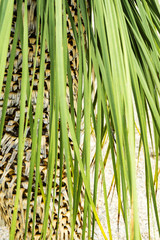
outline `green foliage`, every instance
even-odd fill
[[[107,134],[109,143],[109,149],[111,153],[118,201],[118,213],[122,214],[125,223],[126,239],[141,239],[137,201],[136,178],[135,141],[135,112],[137,112],[142,143],[144,149],[145,163],[146,188],[148,208],[153,203],[157,226],[160,236],[160,224],[154,186],[158,180],[158,162],[160,127],[160,108],[159,104],[160,84],[159,78],[160,74],[160,41],[159,37],[160,29],[160,7],[158,0],[146,1],[108,0],[89,1],[89,10],[85,0],[77,1],[78,31],[70,13],[67,1],[57,0],[46,0],[43,6],[43,0],[37,0],[37,41],[39,34],[39,26],[41,18],[41,54],[40,75],[35,118],[33,119],[30,112],[32,87],[30,88],[28,82],[28,34],[27,11],[27,0],[25,2],[24,18],[22,25],[21,7],[22,1],[20,0],[16,28],[7,81],[6,96],[3,107],[0,130],[0,137],[2,137],[5,115],[17,40],[18,36],[22,36],[23,61],[22,70],[21,97],[18,158],[17,181],[17,191],[11,229],[10,240],[14,239],[16,224],[18,201],[20,186],[25,137],[28,119],[31,125],[32,133],[32,150],[29,180],[26,222],[26,235],[33,177],[33,169],[36,165],[35,212],[36,210],[36,198],[38,186],[40,186],[45,203],[45,216],[42,232],[43,240],[45,238],[53,179],[53,172],[56,172],[56,163],[58,148],[58,122],[61,118],[60,134],[61,138],[61,162],[64,153],[67,171],[68,188],[71,216],[71,239],[73,239],[73,234],[81,188],[84,182],[85,190],[83,239],[86,239],[85,231],[88,227],[88,239],[94,239],[94,227],[96,219],[105,239],[112,238],[112,227],[110,223],[109,211],[107,199],[104,162],[101,149],[104,135]],[[45,49],[46,45],[49,49],[51,61],[50,107],[50,126],[48,168],[47,194],[44,194],[39,173],[40,149],[41,144],[43,111],[44,79]],[[74,120],[73,97],[70,68],[68,57],[66,25],[66,11],[70,18],[79,54],[79,75],[77,109],[77,118]],[[2,86],[12,18],[13,1],[0,0],[0,91]],[[98,177],[100,170],[102,174],[103,187],[108,233],[104,231],[103,226],[100,222],[96,209]],[[92,198],[90,190],[90,158],[91,122],[96,139],[95,162],[94,189]],[[151,128],[152,123],[154,132],[150,134],[155,147],[156,161],[155,179],[152,173],[147,133],[147,125]],[[66,100],[66,79],[68,75],[70,85],[71,115],[68,108]],[[74,160],[69,148],[68,127],[74,146]],[[92,99],[92,85],[93,81],[92,68],[95,74],[96,98]],[[84,126],[84,140],[80,151],[80,139],[82,134],[81,127]],[[25,104],[26,98],[28,107],[27,119],[25,115]],[[83,31],[82,17],[85,27],[86,43]],[[128,222],[128,211],[132,214],[131,222]],[[150,215],[148,209],[148,226],[150,230]],[[36,59],[33,67],[35,72]],[[151,111],[151,118],[147,117]],[[131,210],[128,209],[130,201]],[[84,105],[84,112],[81,110]],[[115,144],[114,137],[117,139]]]

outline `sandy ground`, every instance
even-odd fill
[[[136,161],[137,187],[138,203],[139,211],[140,233],[141,231],[142,240],[146,240],[149,239],[148,232],[147,221],[147,204],[146,200],[145,181],[145,165],[143,153],[143,149],[141,150],[139,160],[138,159],[139,135],[136,130]],[[126,239],[125,231],[125,227],[122,215],[120,217],[119,228],[117,223],[118,215],[117,213],[118,205],[116,189],[112,188],[110,195],[108,199],[109,210],[113,240],[118,240],[116,239],[122,240]],[[98,200],[97,209],[99,217],[106,233],[108,238],[107,222],[105,211],[103,195],[103,191],[101,181],[99,181],[98,194]],[[106,184],[107,186],[107,192],[109,191],[113,175],[112,161],[110,156],[105,169]],[[155,220],[153,207],[151,205],[150,210],[151,234],[151,240],[155,239],[156,240],[160,239],[159,237]],[[9,236],[8,229],[4,227],[3,222],[0,221],[0,240],[8,240]],[[100,240],[104,239],[99,228],[96,223],[95,232],[95,240]],[[157,200],[158,210],[160,216],[160,182],[158,186]],[[92,136],[91,145],[91,153],[93,154],[95,147],[95,140]],[[153,170],[154,175],[155,162],[155,158],[151,157],[151,162]],[[150,146],[150,154],[154,153],[153,152]],[[91,174],[93,180],[93,170]],[[105,148],[102,153],[104,155]]]
[[[136,171],[137,178],[136,181],[137,187],[138,205],[140,229],[142,240],[146,240],[149,239],[148,232],[147,203],[146,199],[145,180],[145,164],[144,162],[143,149],[140,154],[139,160],[138,162],[138,157],[136,159],[137,164]],[[113,240],[117,239],[122,240],[126,239],[125,231],[125,227],[123,219],[121,214],[119,225],[118,224],[118,203],[116,189],[112,188],[111,192],[108,199],[109,210],[111,227]],[[106,216],[104,205],[103,192],[101,183],[99,183],[98,194],[98,214],[108,238],[109,237],[108,232]],[[154,215],[154,209],[151,203],[150,211],[151,233],[151,240],[156,240],[160,239],[158,234],[157,227]],[[110,187],[112,179],[113,173],[112,162],[110,157],[106,167],[105,175],[107,188],[107,192],[109,192]],[[95,240],[99,240],[104,239],[97,224],[96,223],[95,234]],[[160,181],[158,184],[157,201],[158,211],[160,216]],[[137,155],[138,155],[138,146],[139,148],[138,142],[139,136],[136,132],[136,139],[137,137],[136,145]],[[154,174],[155,163],[155,159],[151,158],[152,169]],[[151,153],[153,151],[150,149]]]
[[[149,240],[148,229],[147,205],[146,195],[145,184],[145,164],[143,148],[141,148],[139,159],[138,156],[139,142],[140,136],[137,130],[135,128],[135,143],[136,165],[136,178],[137,176],[136,183],[137,189],[138,207],[139,223],[142,240]],[[119,239],[120,240],[125,240],[126,238],[124,221],[121,214],[119,224],[118,226],[118,201],[116,189],[112,188],[111,192],[108,199],[108,203],[109,209],[110,219],[112,235],[112,239],[115,240]],[[104,200],[102,186],[101,182],[99,182],[98,195],[98,214],[108,238],[109,238],[107,224],[105,209],[104,204]],[[154,211],[152,203],[150,205],[150,218],[151,230],[150,234],[151,240],[156,240],[160,239],[158,232],[157,226],[156,224]],[[109,192],[113,175],[113,170],[111,156],[109,156],[107,164],[105,170],[105,175],[107,190]],[[156,161],[153,153],[153,150],[151,146],[151,141],[149,135],[149,130],[148,133],[148,140],[152,171],[154,177],[155,165]],[[157,202],[158,213],[160,217],[160,176],[159,176],[157,196],[156,198]],[[95,234],[95,240],[99,240],[104,239],[99,228],[96,223]],[[138,129],[139,127],[136,112],[135,113],[135,119]],[[102,152],[102,156],[106,152],[105,146]],[[94,148],[95,146],[94,139],[92,142]],[[152,125],[151,130],[153,134]],[[150,118],[151,120],[151,115]]]

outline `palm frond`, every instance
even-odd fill
[[[156,0],[150,1],[104,0],[94,1],[36,0],[15,1],[0,0],[0,62],[1,118],[0,126],[1,154],[0,188],[12,203],[7,211],[11,213],[12,221],[10,235],[10,239],[14,239],[17,232],[26,239],[34,239],[36,234],[40,239],[59,238],[64,234],[64,240],[68,233],[69,238],[94,239],[95,227],[96,220],[104,238],[111,239],[114,230],[111,224],[109,203],[107,197],[107,176],[105,165],[111,154],[118,204],[118,216],[122,215],[125,225],[125,233],[126,239],[141,239],[141,227],[139,220],[137,188],[135,142],[136,114],[138,119],[140,138],[144,152],[145,169],[144,167],[148,221],[148,234],[150,239],[151,220],[150,211],[151,203],[153,206],[157,231],[160,237],[159,210],[157,206],[156,194],[158,186],[158,169],[160,121],[160,108],[159,104],[160,84],[159,80],[160,72],[160,3]],[[18,134],[7,132],[12,121],[15,121],[8,112],[12,105],[12,87],[14,81],[18,81],[17,89],[20,99],[13,112],[20,112],[17,124]],[[96,210],[99,176],[102,177],[104,204],[108,230],[105,230]],[[91,176],[91,128],[96,140],[93,180]],[[152,148],[156,156],[156,165],[154,175],[152,167],[149,146],[149,137],[151,138]],[[7,194],[6,182],[10,187],[13,183],[11,171],[15,177],[15,189],[9,198]],[[102,147],[106,135],[108,140],[106,153],[102,155]],[[9,149],[6,136],[18,142],[16,146],[12,143]],[[0,209],[2,213],[7,201],[4,197],[0,203]],[[22,51],[22,57],[18,64],[17,58]],[[26,154],[29,149],[29,162]],[[17,221],[21,224],[18,230]],[[26,183],[28,188],[23,189]],[[13,151],[15,155],[13,160]]]

